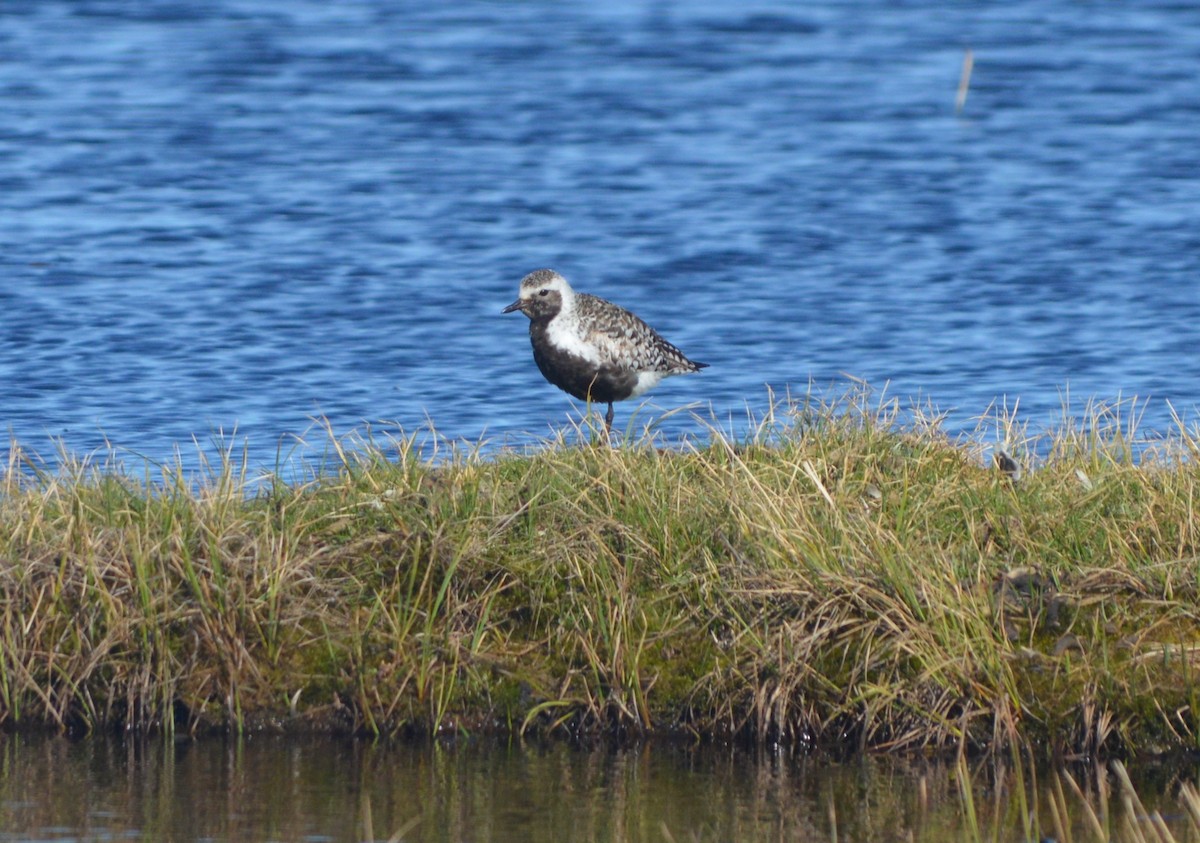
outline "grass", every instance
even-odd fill
[[[1007,839],[1097,843],[1177,843],[1200,840],[1200,790],[1186,776],[1164,785],[1161,800],[1166,815],[1159,808],[1147,809],[1121,760],[1112,759],[1107,765],[1097,763],[1077,765],[1074,771],[1062,763],[1045,770],[1043,781],[1038,780],[1039,765],[1026,760],[1030,754],[1029,746],[1015,750],[973,769],[960,755],[953,778],[958,791],[957,820],[939,817],[940,825],[936,825],[933,839],[948,839],[945,822],[955,825],[953,837],[975,843]]]
[[[0,491],[0,720],[7,727],[197,731],[213,728],[327,729],[381,734],[512,731],[626,736],[659,733],[746,738],[841,750],[990,749],[1030,742],[1067,756],[1197,748],[1200,701],[1200,509],[1200,438],[1183,428],[1151,444],[1136,436],[1136,406],[1099,404],[1050,432],[1032,436],[1006,414],[996,418],[1000,436],[1023,468],[1019,481],[992,466],[979,439],[951,442],[927,416],[900,423],[898,408],[863,391],[829,403],[782,401],[740,442],[719,434],[684,448],[660,449],[649,435],[610,448],[586,443],[592,430],[573,431],[529,453],[456,449],[429,458],[411,435],[330,441],[334,467],[300,483],[252,479],[236,453],[226,452],[197,479],[175,465],[145,477],[63,454],[52,471],[14,445]]]

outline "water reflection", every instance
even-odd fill
[[[253,737],[181,743],[92,739],[76,742],[48,736],[6,736],[0,743],[0,840],[290,840],[551,841],[964,840],[972,837],[955,764],[922,759],[866,758],[840,763],[736,750],[655,745],[623,750],[479,743],[418,747],[326,738]],[[969,771],[974,809],[988,839],[1022,840],[1032,827],[1027,812],[1039,812],[1043,828],[1049,828],[1049,776],[1023,775],[984,764]],[[1148,811],[1164,800],[1173,812],[1176,778],[1196,773],[1156,767],[1136,781]],[[1096,779],[1077,769],[1074,774],[1097,805]],[[1070,819],[1078,839],[1089,839],[1082,810]],[[1168,823],[1182,824],[1183,817],[1168,813]],[[1121,800],[1108,796],[1116,817]]]

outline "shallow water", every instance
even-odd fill
[[[649,745],[627,750],[579,749],[563,745],[525,746],[466,741],[421,747],[324,738],[255,737],[172,743],[8,735],[0,739],[0,840],[351,841],[378,839],[417,841],[642,841],[913,840],[947,842],[968,839],[968,825],[954,764],[923,760],[869,757],[842,763],[728,749]],[[986,840],[1022,841],[1026,828],[1011,771],[997,777],[991,764],[977,764],[970,770],[972,799]],[[1148,811],[1162,809],[1171,828],[1181,835],[1184,824],[1173,795],[1180,781],[1196,781],[1196,765],[1146,767],[1134,780]],[[1037,784],[1027,771],[1026,804],[1044,812],[1042,831],[1052,830],[1046,804],[1049,782],[1044,773]],[[1071,802],[1076,839],[1087,840],[1080,803]],[[1078,767],[1072,773],[1095,800],[1095,779]],[[1121,815],[1120,800],[1110,793],[1115,829]]]
[[[1195,137],[1200,6],[1166,0],[1114,5],[1023,0],[997,5],[867,1],[805,6],[781,2],[626,0],[602,4],[404,3],[218,0],[204,4],[126,0],[6,0],[0,7],[0,308],[0,420],[23,445],[48,454],[55,438],[77,453],[115,443],[131,458],[196,460],[192,439],[232,438],[267,468],[293,453],[297,434],[324,445],[310,418],[326,416],[337,433],[392,420],[410,431],[430,421],[448,438],[502,442],[564,426],[573,402],[541,380],[530,358],[523,317],[499,315],[526,271],[553,265],[578,285],[634,309],[710,370],[661,385],[637,422],[694,402],[703,418],[730,425],[767,405],[767,390],[840,390],[849,376],[947,412],[950,430],[968,429],[998,401],[1038,428],[1054,422],[1064,401],[1077,413],[1087,398],[1147,397],[1143,429],[1169,431],[1172,406],[1193,423],[1199,399],[1200,146]],[[965,48],[976,62],[963,114],[954,109]],[[670,435],[704,429],[685,412],[663,422]],[[621,406],[618,426],[637,410]]]

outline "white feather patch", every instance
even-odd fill
[[[547,338],[552,345],[561,350],[565,351],[596,365],[600,365],[601,360],[599,350],[595,345],[587,341],[580,333],[578,323],[572,314],[565,311],[550,321],[547,328]]]
[[[672,373],[660,371],[642,371],[638,373],[637,380],[629,397],[634,398],[639,396],[653,388],[663,379]]]

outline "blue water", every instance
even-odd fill
[[[160,460],[217,436],[243,443],[253,462],[270,467],[297,435],[324,442],[311,418],[325,417],[336,432],[433,426],[445,437],[502,444],[563,427],[581,408],[542,380],[530,357],[524,317],[500,315],[526,271],[545,266],[637,312],[709,370],[661,384],[648,406],[619,405],[617,426],[690,404],[704,417],[729,420],[766,407],[767,389],[837,391],[856,377],[907,402],[938,407],[951,430],[968,429],[998,401],[1035,427],[1055,422],[1068,390],[1075,410],[1087,399],[1144,398],[1143,430],[1169,431],[1173,409],[1192,420],[1200,403],[1200,85],[1200,6],[1188,2],[943,4],[886,0],[817,4],[733,0],[582,3],[79,0],[3,0],[0,24],[0,423],[28,449],[85,453],[107,444]],[[975,64],[962,114],[954,103],[967,47]],[[704,429],[685,412],[668,418],[666,432]]]

